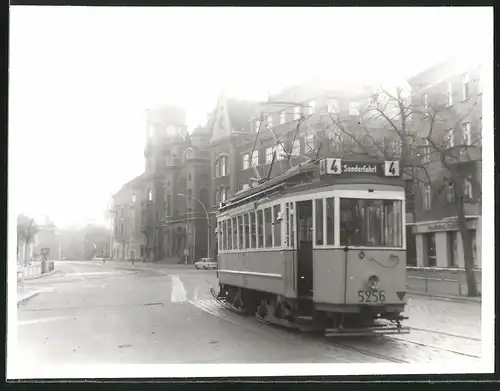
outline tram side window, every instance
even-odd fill
[[[243,220],[243,216],[239,216],[237,217],[238,223],[239,243],[239,249],[244,249],[244,233]]]
[[[219,251],[222,250],[222,222],[218,222],[217,230],[218,244],[218,249]]]
[[[291,202],[290,204],[289,202],[290,210],[290,218],[289,222],[290,232],[290,245],[293,249],[295,245],[295,222],[293,209],[293,202]]]
[[[273,233],[272,220],[272,209],[267,207],[264,211],[265,232],[265,247],[267,248],[271,248],[272,246],[272,237]]]
[[[279,220],[279,214],[281,209],[281,205],[276,205],[273,207],[274,217],[274,223],[273,227],[274,231],[274,246],[277,247],[281,246],[281,220]]]
[[[341,245],[380,247],[386,246],[391,247],[402,247],[402,202],[398,200],[345,199],[340,199],[340,233]]]
[[[244,227],[245,243],[245,247],[246,249],[250,248],[250,244],[249,225],[249,215],[247,214],[246,213],[243,217],[244,221],[243,222]]]
[[[238,248],[238,240],[237,231],[238,227],[237,224],[237,220],[236,218],[232,218],[232,228],[233,246],[233,250],[237,250]]]
[[[250,219],[251,237],[251,248],[256,248],[256,216],[254,212],[250,213]]]
[[[326,244],[331,245],[335,244],[335,226],[334,211],[335,213],[334,204],[334,198],[327,198],[326,201],[326,218],[327,228],[326,226],[327,237]]]
[[[227,222],[227,231],[228,245],[227,249],[230,250],[232,250],[233,246],[232,245],[232,223],[231,219],[228,219]]]
[[[286,203],[286,226],[285,241],[285,245],[288,246],[290,245],[290,238],[289,229],[290,227],[289,222],[290,216],[289,205],[290,204]]]
[[[316,245],[323,245],[323,236],[324,232],[323,223],[323,199],[318,199],[316,200],[315,201],[316,205],[315,206],[316,210],[315,211],[315,219],[316,219],[315,223]]]
[[[222,250],[227,250],[227,222],[225,219],[222,224],[223,226],[223,230],[222,235],[223,233],[222,246]]]
[[[264,229],[263,220],[263,211],[258,209],[257,214],[258,242],[258,246],[259,248],[263,248],[264,244],[264,236],[263,227]]]

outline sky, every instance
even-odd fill
[[[224,87],[228,95],[243,99],[266,100],[267,94],[314,76],[333,76],[348,80],[403,80],[451,54],[460,53],[469,43],[475,45],[491,35],[492,8],[414,8],[226,8],[28,7],[14,6],[10,8],[9,137],[9,200],[16,214],[21,212],[39,219],[49,216],[59,227],[92,221],[105,223],[104,215],[111,197],[124,183],[143,172],[147,108],[169,104],[181,105],[186,110],[189,130],[205,122],[206,115],[215,105],[219,89]]]

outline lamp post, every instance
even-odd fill
[[[210,258],[210,237],[211,239],[210,230],[211,232],[210,220],[208,212],[203,202],[197,198],[193,196],[189,196],[189,197],[182,193],[178,193],[177,196],[179,196],[187,198],[192,198],[198,202],[202,206],[206,216],[207,222],[207,229],[208,227],[207,234],[207,258]]]

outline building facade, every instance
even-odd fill
[[[472,240],[474,263],[477,268],[481,268],[481,158],[482,110],[481,65],[470,60],[448,59],[407,80],[412,90],[412,104],[425,112],[436,116],[432,129],[432,139],[442,148],[450,152],[454,160],[449,164],[454,164],[461,176],[460,190],[464,197],[465,216]],[[449,172],[441,162],[441,158],[427,141],[422,150],[421,163],[427,167],[429,180],[418,184],[415,194],[415,218],[412,228],[415,239],[417,266],[434,266],[446,268],[464,267],[463,244],[457,221],[457,206]],[[428,127],[422,125],[423,132],[428,132]],[[421,116],[414,118],[417,122]]]
[[[209,222],[205,210],[209,204],[210,172],[210,154],[207,148],[209,135],[205,128],[198,128],[188,135],[184,111],[176,107],[165,107],[155,110],[149,110],[147,124],[147,138],[145,150],[146,167],[142,183],[144,196],[141,206],[141,229],[146,239],[146,258],[153,262],[165,260],[171,263],[187,262],[191,263],[209,253],[208,228]]]

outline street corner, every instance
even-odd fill
[[[58,268],[55,269],[47,273],[44,273],[36,276],[24,277],[24,281],[29,281],[42,278],[51,276],[58,275],[62,273],[62,270]]]
[[[39,291],[32,291],[34,292],[29,292],[19,295],[17,299],[17,305],[18,307],[23,305],[25,304],[32,299],[36,297],[41,293],[43,292]]]

